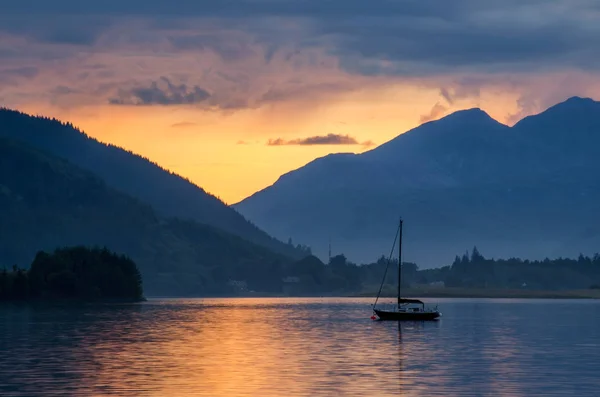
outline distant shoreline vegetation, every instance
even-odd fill
[[[419,269],[415,263],[402,262],[402,295],[415,297],[510,298],[600,298],[600,254],[589,257],[581,255],[576,259],[561,258],[532,261],[517,258],[505,259],[487,259],[476,248],[456,258],[452,265],[431,269]],[[381,257],[374,263],[358,265],[348,261],[344,255],[335,255],[327,264],[311,255],[301,260],[292,262],[266,261],[260,266],[215,264],[213,282],[196,293],[190,291],[156,295],[187,297],[257,297],[261,296],[278,297],[342,296],[363,297],[375,296],[386,272],[382,296],[396,296],[398,276],[398,260]],[[112,252],[105,248],[90,248],[79,246],[57,249],[52,253],[38,252],[28,270],[14,266],[10,269],[0,267],[0,301],[71,302],[132,302],[144,300],[141,274],[137,266],[129,257]]]
[[[577,290],[538,290],[516,289],[480,288],[460,288],[452,287],[444,288],[434,287],[432,288],[423,287],[402,289],[402,296],[413,298],[469,298],[492,299],[600,299],[600,290],[594,288]],[[370,290],[366,292],[350,295],[353,297],[375,297],[377,294],[377,290]],[[395,298],[397,293],[388,288],[380,294],[382,298]]]
[[[451,265],[429,269],[420,269],[415,263],[403,262],[402,269],[402,282],[403,294],[407,296],[434,297],[491,297],[506,298],[513,297],[528,298],[600,298],[600,254],[590,257],[581,255],[576,259],[561,258],[530,261],[518,258],[502,259],[486,259],[475,246],[471,253],[467,252],[461,256],[457,256]],[[331,258],[328,264],[323,263],[315,257],[308,257],[286,270],[283,294],[289,296],[325,295],[350,296],[375,296],[386,273],[382,294],[389,296],[395,296],[397,290],[398,274],[398,260],[381,257],[374,263],[357,265],[347,260],[344,255],[338,255]]]
[[[78,246],[57,249],[52,253],[38,252],[29,269],[23,269],[13,266],[10,270],[6,268],[0,270],[0,302],[37,301],[83,301],[87,302],[110,301],[137,302],[145,300],[143,296],[142,278],[136,264],[128,257],[114,253],[105,248],[91,248]]]

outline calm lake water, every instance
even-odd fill
[[[369,319],[372,299],[196,299],[151,300],[142,304],[54,308],[0,307],[0,396],[11,396],[278,396],[600,396],[600,301],[432,299],[426,301],[438,304],[443,316],[439,322],[411,323],[375,322]]]

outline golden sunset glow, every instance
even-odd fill
[[[549,5],[539,15],[524,6],[509,11],[474,7],[452,23],[444,24],[436,19],[436,10],[420,11],[433,14],[429,19],[399,22],[387,17],[384,9],[364,9],[361,13],[372,13],[371,20],[330,20],[329,10],[316,7],[314,14],[294,16],[291,8],[257,11],[241,0],[241,7],[256,16],[230,20],[225,11],[209,9],[205,12],[217,12],[219,17],[204,16],[202,6],[185,5],[173,15],[162,16],[160,4],[144,3],[144,14],[126,6],[118,18],[100,11],[82,8],[76,21],[58,7],[53,18],[26,15],[18,4],[13,5],[14,21],[22,21],[22,27],[0,20],[0,105],[72,122],[95,138],[129,149],[185,177],[229,203],[234,203],[275,182],[279,176],[330,152],[361,152],[379,145],[412,128],[460,109],[480,107],[500,122],[511,123],[574,95],[593,97],[600,94],[600,85],[593,68],[583,67],[575,45],[570,58],[558,49],[531,42],[531,49],[562,58],[550,65],[508,52],[494,29],[504,29],[503,21],[511,19],[510,29],[529,38],[543,14],[549,25],[568,19],[584,35],[596,30],[592,16]],[[307,138],[332,135],[345,137],[354,144],[268,145],[269,140],[295,143]],[[377,34],[379,25],[398,30],[404,41],[391,40],[385,30],[369,44],[361,29]],[[447,34],[457,35],[456,41],[443,41]],[[484,46],[481,42],[483,34],[489,42]],[[400,53],[396,46],[405,45]]]
[[[0,396],[50,395],[180,397],[317,397],[598,395],[600,287],[600,161],[600,0],[0,0]]]
[[[440,100],[438,90],[399,83],[388,87],[380,86],[344,94],[340,94],[312,107],[306,104],[283,103],[262,108],[231,111],[207,110],[186,106],[174,108],[167,106],[130,106],[120,107],[103,105],[64,109],[41,104],[22,106],[24,111],[68,120],[98,140],[117,145],[146,157],[162,166],[187,178],[228,203],[234,203],[275,182],[280,175],[302,166],[316,158],[335,152],[360,152],[371,149],[420,124],[422,116],[429,113],[433,103]],[[503,95],[483,95],[476,100],[461,101],[433,118],[438,118],[455,110],[472,107],[483,107],[492,117],[505,122],[507,116],[517,111],[514,95],[508,93]],[[291,139],[327,134],[348,135],[359,141],[357,145],[295,145],[267,146],[268,140],[276,138]]]

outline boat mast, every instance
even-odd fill
[[[397,231],[390,252],[388,259],[386,262],[386,265],[381,284],[374,303],[373,308],[375,308],[377,304],[379,298],[386,279],[387,272],[391,263],[396,242],[399,236],[400,230],[401,229],[397,229]],[[400,296],[400,291],[398,291],[398,296]]]
[[[398,307],[400,307],[401,297],[401,291],[402,271],[401,273],[402,265],[402,235],[403,221],[404,220],[400,219],[399,230],[399,252],[398,256],[399,260],[398,281],[398,298],[397,296],[398,302],[397,300]]]

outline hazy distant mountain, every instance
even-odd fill
[[[324,258],[330,235],[334,252],[343,252],[354,261],[370,261],[390,250],[398,217],[403,216],[405,220],[406,260],[416,261],[422,266],[449,264],[456,255],[476,244],[484,255],[501,256],[541,257],[596,252],[600,246],[600,102],[574,97],[538,115],[527,117],[511,128],[499,123],[479,109],[459,111],[440,120],[426,123],[366,153],[327,155],[281,177],[276,183],[235,205],[240,212],[260,227],[279,238],[290,236],[312,246],[314,253]]]
[[[163,294],[174,295],[211,293],[226,291],[228,279],[247,281],[248,288],[260,291],[277,290],[281,285],[281,274],[278,270],[292,261],[263,247],[212,227],[194,222],[160,218],[150,206],[109,187],[98,177],[61,159],[19,143],[0,138],[0,268],[16,265],[28,267],[38,250],[52,251],[59,246],[80,245],[106,246],[111,250],[129,255],[138,263],[144,279],[144,288],[147,295]]]
[[[297,258],[304,256],[304,253],[273,238],[249,222],[236,211],[189,181],[164,169],[142,157],[112,145],[106,145],[86,135],[69,124],[46,118],[30,116],[19,112],[0,108],[0,136],[21,141],[55,155],[92,172],[106,181],[108,185],[142,200],[164,215],[190,219],[214,226],[286,255]]]

